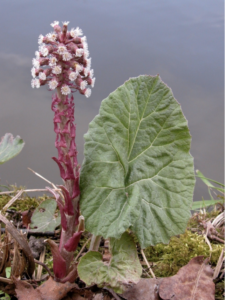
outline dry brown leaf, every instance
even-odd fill
[[[75,288],[71,289],[71,290],[65,298],[62,299],[65,300],[79,300],[83,299],[88,300],[92,300],[93,298],[94,293],[89,289],[90,287],[88,289],[84,288],[79,288],[76,284]],[[79,297],[80,295],[80,299]]]
[[[122,294],[122,297],[128,300],[159,300],[158,291],[160,282],[163,280],[161,279],[152,278],[148,279],[142,278],[137,284],[127,289],[127,291]]]
[[[4,241],[2,242],[0,242],[0,249],[3,251],[0,254],[0,276],[4,276],[5,278],[5,268],[11,265],[10,258],[10,254],[9,239],[7,231],[5,232]]]
[[[22,217],[22,222],[24,227],[28,228],[29,224],[31,223],[31,219],[33,212],[30,210],[26,210],[28,211],[25,211],[21,213]]]
[[[191,259],[189,263],[185,266],[180,269],[177,274],[171,277],[164,278],[161,283],[159,287],[159,296],[164,300],[211,300],[215,300],[215,285],[213,281],[213,271],[208,264],[208,259],[204,260],[204,256],[199,256]]]
[[[5,285],[5,283],[0,281],[0,290],[5,293],[12,296],[15,295],[15,285],[14,283]]]
[[[72,294],[74,295],[70,296],[70,299],[73,300],[85,300],[88,299],[81,296],[78,294]],[[62,300],[68,300],[66,298]]]
[[[116,298],[112,298],[108,295],[104,295],[104,296],[103,300],[109,300],[114,299]]]
[[[48,280],[36,289],[33,288],[32,285],[20,280],[15,280],[16,288],[16,293],[19,300],[28,300],[26,299],[33,300],[59,300],[63,299],[72,288],[76,287],[76,284],[72,284],[68,282],[64,283],[55,282],[51,277]]]
[[[25,237],[21,234],[18,231],[7,219],[7,218],[0,213],[0,221],[1,221],[6,225],[6,229],[16,241],[17,241],[25,255],[27,259],[28,264],[27,265],[27,270],[28,274],[32,279],[32,275],[35,269],[34,257],[33,259],[33,257],[27,241]]]
[[[33,286],[23,281],[19,280],[15,280],[16,289],[15,289],[18,300],[28,300],[26,299],[33,300],[43,300],[41,296],[40,292],[38,289],[34,289]]]
[[[76,287],[76,284],[67,282],[65,283],[60,283],[55,281],[50,277],[46,282],[41,285],[38,289],[40,291],[43,300],[60,300],[67,295],[67,294],[72,288]]]
[[[15,239],[14,244],[14,255],[13,259],[12,266],[11,276],[15,276],[17,278],[22,275],[25,269],[26,265],[26,258],[23,252],[21,250],[20,252],[19,244],[18,244]]]

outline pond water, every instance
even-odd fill
[[[201,170],[205,176],[223,182],[224,167],[223,84],[223,0],[205,0],[161,0],[137,0],[83,0],[51,1],[10,0],[1,2],[0,19],[0,104],[0,137],[10,131],[14,136],[19,135],[26,141],[25,147],[18,156],[0,167],[0,184],[8,183],[26,186],[28,188],[43,188],[47,185],[26,168],[31,168],[56,184],[61,183],[57,166],[50,158],[55,155],[53,126],[52,122],[53,114],[50,108],[51,102],[51,93],[44,87],[34,91],[30,85],[31,78],[30,71],[34,54],[38,47],[37,41],[39,34],[45,34],[51,31],[50,23],[55,20],[70,21],[69,28],[79,26],[87,37],[91,57],[96,79],[96,85],[89,99],[75,93],[77,131],[78,159],[82,164],[83,156],[83,136],[87,131],[89,123],[98,112],[101,101],[126,80],[142,74],[154,75],[159,74],[164,82],[172,88],[175,97],[181,105],[184,114],[187,118],[192,136],[191,154],[194,156],[195,168]],[[197,179],[194,200],[209,199],[207,188]]]

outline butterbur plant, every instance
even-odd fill
[[[61,281],[66,280],[73,281],[76,275],[74,269],[71,269],[70,265],[73,258],[73,254],[77,247],[81,235],[84,229],[84,221],[82,217],[79,218],[79,198],[80,194],[79,185],[79,179],[80,169],[77,159],[77,150],[75,141],[76,131],[76,127],[74,123],[74,98],[72,93],[77,91],[88,98],[91,94],[91,90],[88,86],[94,87],[95,79],[93,76],[94,71],[91,68],[91,58],[89,58],[88,44],[84,35],[82,38],[82,30],[78,27],[69,31],[67,27],[69,22],[63,22],[62,29],[59,25],[59,22],[55,21],[51,24],[54,31],[45,36],[40,35],[38,41],[40,50],[35,52],[36,58],[33,59],[33,67],[31,71],[33,78],[30,85],[34,88],[38,88],[43,85],[48,85],[50,90],[56,90],[56,92],[52,97],[52,109],[54,113],[53,124],[54,122],[54,130],[56,134],[55,145],[58,151],[58,157],[53,157],[59,168],[61,177],[65,185],[59,186],[62,193],[57,193],[53,189],[47,188],[55,196],[61,215],[61,224],[62,228],[59,249],[53,241],[48,241],[51,247],[53,255],[53,268],[56,279]]]
[[[193,159],[189,152],[190,150],[191,137],[186,119],[170,88],[157,76],[142,76],[131,78],[102,101],[99,113],[90,124],[85,139],[84,161],[80,170],[77,160],[77,151],[75,142],[76,128],[74,122],[74,101],[72,93],[76,91],[89,98],[91,91],[88,86],[94,86],[95,80],[91,69],[86,37],[81,37],[82,33],[80,28],[67,30],[68,22],[64,22],[62,29],[56,21],[51,24],[55,31],[39,38],[39,49],[33,62],[31,86],[37,88],[47,84],[50,90],[57,90],[52,99],[53,120],[56,137],[55,145],[58,151],[58,157],[52,157],[58,165],[64,184],[59,186],[61,192],[48,188],[55,198],[61,213],[61,221],[62,229],[59,248],[54,242],[49,240],[53,255],[53,268],[56,280],[63,282],[74,280],[78,273],[80,279],[89,285],[96,283],[101,287],[108,286],[120,294],[129,283],[138,283],[142,270],[138,257],[135,243],[130,233],[135,235],[142,249],[158,243],[168,243],[171,237],[184,232],[189,219],[195,181]],[[95,251],[89,251],[80,259],[77,269],[71,265],[74,253],[84,228],[84,217],[86,229],[93,234],[91,249],[98,250],[99,239],[103,237],[109,239],[110,262],[102,262],[102,255]]]

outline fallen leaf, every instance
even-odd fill
[[[122,294],[122,297],[128,300],[158,300],[160,299],[158,293],[159,286],[162,279],[151,278],[147,279],[146,278],[142,278],[137,284],[130,287]]]
[[[0,221],[1,221],[6,225],[6,229],[11,235],[18,243],[27,259],[28,264],[27,265],[27,271],[29,276],[32,277],[35,267],[34,259],[32,253],[30,249],[27,241],[24,235],[20,234],[18,230],[10,223],[6,217],[4,217],[0,212]]]
[[[55,281],[50,277],[49,279],[36,289],[35,289],[29,284],[23,281],[15,279],[16,288],[16,292],[18,299],[19,300],[28,300],[26,299],[33,300],[60,300],[64,298],[70,290],[77,286],[76,285],[75,283],[72,284],[68,282],[64,283],[60,283]]]
[[[15,294],[15,286],[13,282],[13,284],[9,284],[5,285],[5,283],[0,282],[0,291],[1,291],[9,295],[14,296]],[[3,300],[2,298],[1,300]]]
[[[60,225],[61,217],[59,213],[58,217],[54,218],[56,217],[54,216],[57,204],[55,200],[51,199],[46,199],[48,200],[43,201],[35,210],[31,218],[32,223],[31,221],[30,228],[31,228],[33,232],[38,231],[45,232],[50,231],[54,231],[56,227]]]
[[[23,252],[21,251],[20,250],[19,245],[15,239],[14,244],[14,255],[12,263],[11,274],[11,276],[15,276],[17,278],[22,275],[25,269],[26,265],[26,258]]]
[[[211,300],[215,300],[215,285],[213,281],[213,271],[208,263],[208,259],[204,260],[204,256],[199,256],[191,259],[188,264],[180,269],[177,274],[171,277],[164,278],[161,283],[159,287],[159,296],[164,300]]]
[[[15,289],[18,300],[28,300],[26,299],[33,300],[43,300],[41,296],[40,292],[38,289],[34,289],[33,286],[23,281],[19,280],[15,280],[16,289]]]
[[[67,299],[68,298],[63,298],[63,300],[84,300],[88,299],[81,296],[78,294],[74,294],[71,296]]]
[[[0,242],[0,250],[1,248],[0,255],[0,276],[4,276],[5,278],[5,271],[6,267],[10,266],[11,265],[10,258],[10,254],[9,239],[7,231],[5,232],[4,241]]]
[[[33,213],[31,210],[26,210],[28,211],[25,211],[21,213],[22,215],[22,219],[23,227],[29,228],[28,227],[28,226],[31,222],[31,218]]]
[[[60,283],[55,281],[50,277],[47,281],[40,286],[37,290],[39,290],[41,294],[43,300],[60,300],[67,295],[67,294],[72,288],[76,287],[76,284],[67,282],[65,283]]]

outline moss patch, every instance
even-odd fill
[[[186,232],[178,237],[172,237],[168,245],[161,244],[151,247],[149,247],[144,250],[146,257],[149,262],[153,262],[153,271],[157,277],[166,277],[171,276],[176,274],[180,268],[188,263],[193,257],[203,255],[205,258],[210,256],[210,250],[204,239],[204,237],[188,230]],[[215,266],[222,250],[223,245],[219,244],[211,244],[212,246],[211,260],[210,261],[213,266]]]
[[[31,209],[31,208],[34,209],[40,205],[40,203],[46,199],[49,199],[50,197],[46,195],[36,198],[37,197],[30,197],[24,192],[19,198],[19,199],[14,202],[9,208],[9,209],[13,209],[17,211],[25,211]],[[10,194],[6,194],[0,195],[0,212],[6,204],[20,191],[18,190],[24,189],[24,187],[9,186],[9,190],[13,190],[14,192]]]

